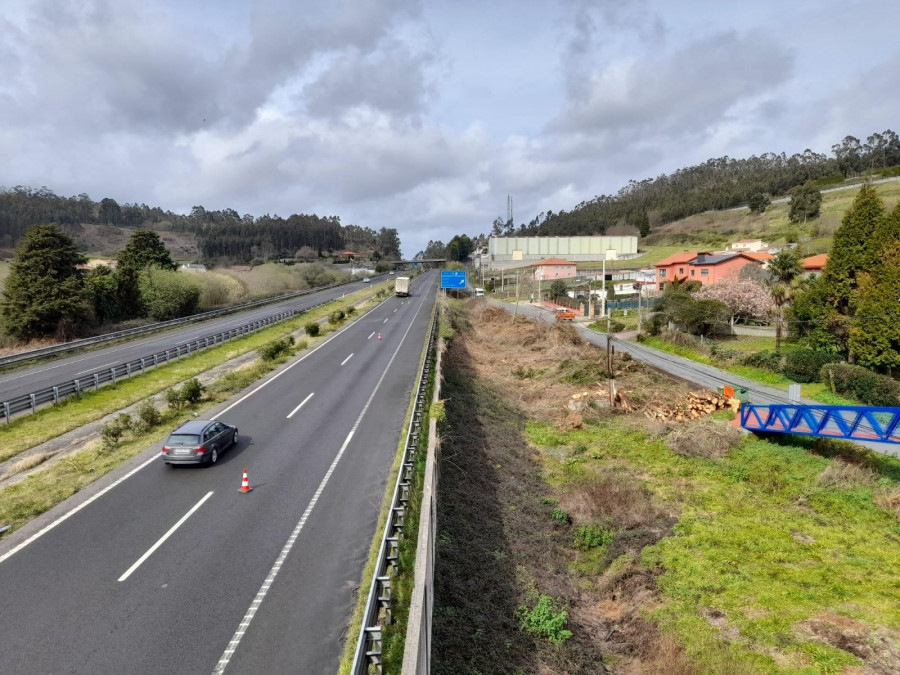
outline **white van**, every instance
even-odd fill
[[[485,295],[484,290],[483,288],[477,287],[475,289],[475,297],[482,297]]]

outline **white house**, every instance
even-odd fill
[[[730,250],[744,252],[758,252],[764,249],[768,249],[768,245],[760,239],[743,239],[734,242],[729,247]]]

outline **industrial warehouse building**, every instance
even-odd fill
[[[620,260],[636,257],[638,253],[637,247],[638,237],[632,236],[515,237],[489,237],[487,253],[482,255],[480,260],[476,260],[476,266],[482,265],[487,270],[500,270],[527,266],[548,258],[562,258],[572,263],[616,259]]]

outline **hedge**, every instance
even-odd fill
[[[831,363],[822,367],[820,376],[822,381],[835,393],[843,395],[850,395],[866,405],[879,406],[897,406],[900,401],[900,384],[892,378],[875,373],[863,367],[842,363]]]
[[[839,355],[822,351],[803,349],[787,353],[782,371],[785,375],[797,382],[806,383],[818,381],[823,366],[830,363],[835,363],[842,360]]]

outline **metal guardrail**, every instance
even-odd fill
[[[297,291],[278,296],[262,299],[239,305],[210,311],[181,318],[123,330],[94,337],[74,340],[60,344],[27,351],[0,357],[0,367],[31,360],[46,356],[80,349],[89,346],[128,337],[136,336],[163,330],[167,328],[201,321],[238,312],[256,307],[279,302],[325,290],[354,282],[350,280],[329,285],[301,291]]]
[[[58,403],[64,398],[92,390],[97,390],[103,385],[144,372],[148,369],[242,336],[301,314],[333,301],[328,300],[316,304],[304,310],[290,309],[223,331],[182,343],[162,351],[96,371],[83,377],[70,380],[24,395],[0,402],[0,418],[9,422],[12,416],[19,412],[28,411],[35,413],[38,407],[52,403]]]
[[[373,665],[377,672],[381,673],[382,639],[382,621],[391,622],[391,583],[399,564],[399,541],[403,533],[406,512],[412,485],[415,478],[415,459],[419,444],[427,399],[428,378],[431,370],[437,327],[437,315],[435,311],[432,318],[425,361],[418,379],[415,406],[406,437],[401,466],[397,477],[390,508],[381,541],[362,621],[351,671],[352,675],[365,675]]]
[[[762,405],[746,403],[741,406],[741,426],[751,431],[794,434],[859,441],[871,441],[900,444],[900,407],[882,407],[782,404]]]
[[[437,420],[433,416],[429,420],[427,454],[423,481],[416,555],[414,566],[415,570],[413,587],[411,593],[403,660],[401,675],[428,675],[431,670],[432,623],[434,599],[434,573],[436,561],[437,493],[439,474],[438,456],[440,440],[437,429]],[[438,336],[436,349],[432,403],[440,401],[441,387],[443,340]]]

